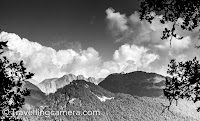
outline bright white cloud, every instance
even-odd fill
[[[21,60],[23,60],[28,71],[35,73],[34,79],[38,81],[39,82],[47,78],[58,77],[62,76],[64,73],[60,71],[60,70],[59,66],[58,66],[53,63],[59,63],[63,58],[58,59],[60,54],[60,52],[56,52],[54,49],[40,45],[40,44],[35,42],[31,42],[28,40],[24,38],[21,39],[19,36],[13,33],[1,32],[0,37],[0,41],[8,41],[8,47],[10,51],[6,53],[6,56],[13,62]],[[63,57],[70,56],[68,53],[68,55],[66,54],[67,55],[63,55]]]
[[[79,53],[71,49],[57,51],[52,48],[43,46],[38,43],[29,41],[28,39],[21,38],[17,35],[12,33],[2,32],[0,35],[0,41],[8,41],[8,45],[9,51],[4,54],[13,62],[23,60],[28,71],[35,73],[33,79],[39,82],[45,79],[50,78],[60,77],[67,73],[71,73],[77,75],[82,75],[86,77],[94,77],[98,78],[105,77],[112,73],[129,72],[138,70],[138,68],[144,68],[150,65],[154,60],[158,58],[157,54],[149,53],[147,49],[143,47],[139,47],[135,45],[131,45],[127,44],[121,46],[113,55],[113,60],[104,62],[102,58],[99,54],[94,48],[90,47],[85,50],[81,50]]]
[[[60,66],[59,67],[63,66],[63,64],[68,63],[72,63],[74,57],[78,55],[79,54],[74,51],[75,50],[70,49],[66,49],[68,50],[60,50],[54,53],[53,56],[54,56],[52,62],[53,60],[53,64]]]
[[[138,70],[140,68],[146,68],[151,63],[160,57],[156,54],[148,53],[148,49],[143,47],[139,47],[135,45],[133,45],[125,44],[120,47],[119,50],[116,50],[113,56],[114,60],[120,65],[122,71],[123,71],[127,73],[129,72]]]
[[[80,74],[85,76],[86,77],[92,76],[93,77],[99,77],[98,73],[100,70],[100,65],[102,62],[101,57],[100,57],[98,52],[93,48],[90,47],[86,50],[84,50],[72,59],[74,60],[70,63],[68,63],[62,66],[62,71],[69,72],[67,73],[72,73],[77,75],[81,75]]]

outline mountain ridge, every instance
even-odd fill
[[[53,93],[54,93],[60,88],[65,87],[63,86],[67,85],[74,80],[84,80],[88,82],[91,82],[97,85],[97,84],[103,80],[103,78],[101,78],[95,79],[94,77],[90,77],[86,78],[82,75],[79,75],[77,76],[73,74],[67,74],[65,75],[61,76],[63,77],[57,78],[45,79],[45,80],[41,82],[37,85],[40,89],[43,92],[48,95],[48,94]]]
[[[32,107],[37,105],[38,103],[39,105],[39,102],[46,98],[46,95],[34,84],[28,81],[25,81],[25,83],[23,87],[24,88],[26,88],[30,90],[30,94],[29,96],[25,96],[25,105],[23,107],[24,109],[28,109],[32,108]]]
[[[163,76],[155,73],[151,73],[140,71],[135,71],[133,72],[124,74],[122,73],[116,74],[112,74],[106,77],[103,81],[99,83],[99,86],[103,87],[105,89],[114,93],[122,93],[129,94],[133,95],[142,96],[156,97],[163,96],[163,89],[165,85],[165,78],[167,78]]]

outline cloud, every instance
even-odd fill
[[[123,44],[117,51],[116,49],[113,55],[113,59],[112,61],[104,62],[101,71],[104,71],[102,72],[110,74],[113,73],[119,73],[123,72],[127,73],[135,71],[149,71],[150,67],[151,69],[151,64],[157,59],[159,59],[159,57],[158,55],[154,53],[150,53],[148,49],[144,47],[140,47],[136,45]]]
[[[184,37],[184,38],[180,40],[181,39],[177,39],[173,37],[171,41],[171,46],[170,43],[170,38],[162,44],[160,45],[155,46],[161,49],[172,49],[178,51],[180,51],[184,49],[188,49],[191,43],[191,39],[190,36],[186,36],[188,37]]]
[[[124,15],[126,14],[122,14],[118,12],[115,12],[112,8],[112,15],[116,15],[121,17],[109,17],[111,13],[105,12],[107,13],[107,17],[106,18],[108,21],[108,25],[112,33],[114,33],[113,36],[116,37],[116,42],[134,43],[135,44],[139,45],[143,45],[144,43],[148,45],[151,44],[156,44],[160,43],[160,39],[162,34],[162,30],[166,27],[168,28],[172,25],[170,24],[161,24],[159,20],[160,20],[161,16],[156,16],[151,25],[149,22],[148,22],[144,20],[141,21],[139,17],[139,13],[136,11],[131,15],[128,17]],[[126,29],[120,29],[120,26],[124,26],[122,27]],[[108,11],[110,11],[110,9],[105,10]],[[115,22],[117,21],[123,21],[121,22]],[[116,33],[117,31],[117,35]],[[114,18],[116,19],[113,19]],[[114,23],[116,24],[113,24]],[[119,31],[120,30],[122,31]]]
[[[21,38],[17,35],[13,33],[1,32],[0,35],[0,41],[8,41],[8,45],[9,51],[3,54],[10,59],[11,62],[15,62],[23,60],[28,71],[35,73],[34,78],[37,82],[41,82],[45,79],[50,78],[60,77],[65,74],[72,73],[76,75],[82,75],[86,77],[104,78],[112,73],[128,72],[135,71],[139,69],[143,69],[150,65],[154,61],[159,57],[155,54],[148,52],[148,49],[134,45],[125,44],[120,47],[113,55],[113,59],[109,61],[103,61],[103,60],[98,51],[91,47],[90,47],[85,50],[80,50],[80,52],[77,52],[72,49],[61,50],[57,51],[52,48],[44,46],[36,42],[32,42],[24,38]]]
[[[17,35],[13,33],[1,32],[0,37],[0,41],[8,41],[8,49],[11,50],[4,54],[9,58],[11,62],[15,62],[21,60],[23,60],[28,71],[35,73],[34,79],[38,81],[39,82],[46,78],[59,77],[63,75],[64,73],[60,71],[59,66],[60,63],[61,65],[67,61],[61,59],[66,58],[70,56],[70,53],[67,53],[61,57],[60,56],[60,52],[61,51],[57,52],[53,49],[52,48],[43,46],[38,43],[34,42],[30,42],[30,41],[24,38],[21,38]],[[73,55],[75,53],[77,53],[72,51]]]
[[[120,66],[122,71],[126,72],[126,73],[138,70],[138,69],[142,69],[146,68],[154,61],[160,57],[156,54],[148,53],[148,49],[143,47],[139,47],[135,45],[133,45],[125,44],[120,47],[119,50],[116,50],[113,56],[115,62],[117,62]]]
[[[140,23],[139,13],[136,11],[135,10],[134,15],[133,13],[130,17],[130,21],[132,24],[136,24]]]
[[[120,33],[122,33],[128,29],[128,26],[125,24],[127,24],[127,20],[125,15],[121,14],[118,12],[114,12],[114,9],[110,8],[106,10],[107,15],[106,19],[107,18],[109,24],[108,25],[109,29],[113,30],[112,32],[115,36],[119,36]]]
[[[101,57],[100,57],[98,52],[93,48],[90,47],[86,50],[84,50],[80,52],[77,56],[74,56],[73,61],[70,63],[64,64],[61,69],[63,70],[61,71],[64,71],[68,73],[72,73],[78,75],[83,75],[87,77],[91,76],[95,77],[99,77],[98,73],[100,69],[100,66],[102,62]]]
[[[75,41],[71,42],[73,41],[62,40],[57,42],[52,43],[51,47],[52,47],[57,50],[64,49],[72,49],[76,51],[77,52],[78,52],[82,49],[82,45],[79,41]]]
[[[168,23],[170,22],[164,24],[160,23],[160,19],[162,18],[162,15],[158,16],[155,15],[155,18],[153,19],[151,24],[145,20],[140,20],[139,14],[136,10],[132,15],[128,16],[125,16],[125,14],[122,14],[118,12],[115,12],[113,9],[107,9],[106,11],[110,11],[112,10],[112,14],[114,15],[117,14],[117,16],[122,16],[120,17],[115,17],[115,19],[111,18],[113,17],[108,17],[111,15],[107,13],[107,18],[109,22],[108,25],[109,26],[113,25],[112,26],[111,31],[116,31],[116,28],[120,28],[118,27],[124,25],[126,29],[122,31],[118,31],[121,36],[119,38],[118,35],[116,41],[119,42],[129,43],[138,45],[143,46],[149,46],[153,45],[164,46],[167,48],[169,48],[169,41],[162,41],[161,38],[163,34],[163,30],[166,28],[170,28],[169,29],[172,27],[172,23]],[[187,48],[190,43],[190,38],[189,36],[185,36],[185,38],[181,41],[183,42],[178,41],[177,42],[175,38],[171,39],[173,40],[174,48],[180,49],[185,48]],[[179,34],[183,33],[180,29],[179,27],[176,32]],[[182,22],[182,20],[180,18],[178,22],[180,25]],[[116,21],[122,21],[122,17],[123,19],[123,23],[117,22],[115,22]],[[115,23],[116,24],[112,24],[110,23]],[[188,33],[185,34],[185,31],[184,34],[187,35]],[[153,11],[152,14],[154,14]]]
[[[161,40],[163,33],[164,28],[166,28],[171,29],[172,25],[170,22],[163,24],[160,23],[160,19],[162,18],[162,15],[153,15],[156,17],[152,20],[151,24],[145,20],[140,20],[139,16],[139,12],[135,11],[132,15],[128,16],[124,14],[117,12],[115,12],[112,8],[112,13],[113,15],[117,14],[117,16],[121,16],[120,20],[116,17],[114,20],[108,17],[109,15],[107,11],[107,15],[106,19],[110,22],[108,22],[108,26],[115,21],[120,21],[122,17],[123,19],[123,24],[118,24],[120,23],[115,22],[115,24],[112,24],[112,29],[111,27],[110,31],[115,32],[116,31],[118,32],[117,37],[114,33],[113,35],[117,42],[125,43],[129,43],[130,47],[126,46],[122,46],[123,50],[116,51],[115,56],[117,57],[114,57],[118,59],[119,55],[124,58],[123,59],[119,61],[127,60],[133,56],[137,56],[137,54],[134,54],[127,50],[132,50],[131,47],[132,45],[137,46],[132,48],[136,50],[138,49],[136,47],[142,47],[147,48],[150,53],[154,53],[158,57],[154,56],[143,56],[141,57],[147,57],[147,60],[153,58],[153,62],[150,61],[150,65],[147,70],[161,74],[166,75],[167,70],[167,66],[171,58],[172,59],[177,59],[177,61],[185,61],[194,58],[195,56],[199,57],[200,56],[199,51],[200,53],[200,49],[198,49],[198,50],[193,47],[199,43],[198,38],[199,34],[198,30],[194,30],[194,32],[183,31],[180,27],[177,27],[175,32],[178,36],[182,36],[185,37],[181,40],[179,40],[173,37],[171,43],[171,47],[170,44],[170,38],[165,40]],[[133,66],[128,66],[133,68],[130,70],[134,70],[134,67],[133,67],[135,63],[142,59],[137,58],[128,62]],[[117,31],[118,30],[120,25],[124,25],[126,29],[123,31]],[[182,23],[182,20],[181,17],[178,21],[178,25]],[[141,49],[140,50],[138,55],[139,55],[145,50]],[[137,63],[135,69],[141,63]],[[108,12],[110,9],[107,9]],[[154,13],[152,12],[152,14],[156,14]],[[146,62],[147,64],[148,65],[148,62]],[[144,62],[143,67],[145,64]],[[125,65],[129,63],[124,64]]]

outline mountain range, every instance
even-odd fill
[[[96,79],[93,77],[86,78],[82,75],[79,75],[77,76],[73,74],[67,74],[65,75],[60,78],[56,78],[46,79],[37,85],[43,92],[47,94],[56,92],[57,90],[58,89],[64,87],[66,85],[67,85],[74,80],[83,80],[94,83],[95,84],[97,84],[103,80],[103,78]]]
[[[164,110],[169,104],[168,100],[163,97],[163,93],[162,88],[164,87],[165,77],[155,73],[148,73],[140,71],[129,73],[112,74],[107,77],[103,80],[96,80],[92,80],[95,78],[85,78],[82,76],[76,76],[72,74],[65,75],[61,78],[47,79],[42,82],[37,86],[27,81],[25,87],[31,90],[30,96],[26,97],[26,102],[24,110],[33,110],[38,109],[44,111],[81,111],[99,111],[101,115],[89,115],[85,116],[81,115],[77,115],[43,116],[29,115],[23,116],[25,121],[48,121],[52,120],[56,121],[60,120],[67,121],[198,121],[200,118],[200,114],[196,110],[197,104],[183,100],[179,100],[177,107],[174,102],[170,109],[171,110]],[[96,83],[91,83],[94,81],[96,81]],[[99,86],[97,83],[99,81]]]

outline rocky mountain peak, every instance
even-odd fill
[[[84,80],[88,82],[91,82],[97,85],[99,82],[103,80],[104,79],[99,78],[101,79],[96,79],[93,77],[86,78],[82,75],[79,75],[77,76],[73,74],[68,74],[64,75],[60,78],[58,78],[46,79],[37,85],[43,92],[47,94],[54,93],[60,88],[64,87],[66,85],[70,84],[70,82],[72,82],[74,80]]]

